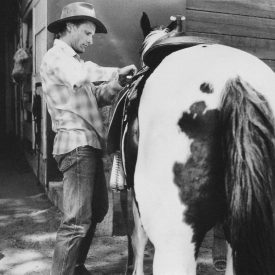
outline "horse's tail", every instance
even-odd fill
[[[224,92],[221,107],[221,118],[223,137],[222,145],[223,144],[225,164],[225,184],[228,207],[228,225],[230,236],[230,242],[233,252],[233,262],[235,271],[237,275],[275,275],[275,232],[273,220],[272,199],[273,186],[275,175],[275,139],[274,118],[271,110],[266,100],[253,87],[238,77],[227,82]]]

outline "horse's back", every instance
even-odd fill
[[[187,106],[193,101],[205,98],[208,100],[208,108],[216,108],[219,104],[219,99],[217,95],[222,92],[225,82],[238,76],[242,77],[247,82],[256,89],[268,97],[269,102],[275,102],[275,93],[273,90],[275,86],[274,73],[266,64],[256,57],[241,50],[218,44],[212,45],[200,45],[177,51],[167,56],[154,72],[146,83],[144,97],[147,93],[154,94],[157,104],[163,96],[163,102],[167,102],[167,98],[176,97],[175,100],[182,98],[182,107]],[[213,96],[204,94],[200,88],[202,83],[209,83],[213,88]]]
[[[167,167],[171,168],[171,160],[185,162],[190,154],[190,144],[192,140],[187,134],[182,132],[180,125],[183,114],[204,115],[208,111],[219,111],[223,92],[227,82],[233,79],[241,78],[262,95],[270,105],[271,109],[275,112],[275,74],[266,64],[253,55],[237,49],[222,45],[200,45],[172,53],[163,60],[146,82],[141,99],[139,112],[140,134],[139,142],[141,147],[144,146],[145,150],[142,150],[139,155],[143,153],[147,155],[151,152],[154,160],[156,155],[160,163],[151,162],[152,158],[148,158],[150,165],[143,166],[151,171],[151,166],[155,166],[155,168],[167,170]]]

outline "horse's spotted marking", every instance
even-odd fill
[[[182,132],[184,132],[191,138],[198,138],[196,137],[204,138],[211,134],[215,128],[216,126],[217,128],[218,117],[217,110],[210,110],[206,111],[207,107],[205,102],[203,101],[199,101],[194,103],[193,103],[190,107],[188,112],[183,112],[182,116],[178,122],[178,124]]]
[[[208,93],[209,94],[214,92],[214,88],[213,88],[212,84],[204,82],[204,84],[203,82],[200,86],[200,90],[204,93]]]
[[[178,123],[180,128],[192,141],[190,148],[191,155],[185,163],[175,162],[173,168],[174,178],[174,182],[179,189],[182,202],[187,206],[185,213],[183,213],[184,221],[192,226],[194,230],[193,240],[198,248],[202,241],[204,235],[202,232],[208,231],[214,224],[218,220],[220,220],[225,210],[224,200],[223,177],[223,164],[220,146],[220,115],[218,110],[208,110],[205,101],[200,101],[192,104],[187,112],[184,112]]]
[[[197,102],[193,104],[190,106],[190,110],[191,114],[195,114],[202,115],[206,108],[206,105],[204,101],[200,101],[198,102]]]

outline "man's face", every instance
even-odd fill
[[[70,26],[68,26],[70,30],[70,46],[79,54],[84,53],[86,49],[86,47],[92,44],[93,42],[93,36],[95,33],[95,25],[91,22],[88,21],[84,23],[77,26],[73,24],[70,24]]]

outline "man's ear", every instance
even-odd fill
[[[146,37],[151,31],[152,30],[150,22],[148,15],[147,15],[144,11],[140,20],[140,24],[144,37]]]
[[[69,32],[71,32],[73,27],[74,27],[74,24],[73,24],[69,22],[67,23],[66,24],[66,28],[67,32],[71,33]]]

